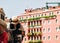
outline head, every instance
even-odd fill
[[[17,23],[16,25],[16,29],[19,29],[20,27],[20,23]]]
[[[7,27],[6,23],[2,20],[0,18],[0,34],[1,34],[5,31]]]
[[[24,30],[24,29],[21,23],[18,22],[16,25],[16,29],[19,30],[25,31]]]

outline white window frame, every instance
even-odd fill
[[[43,25],[45,25],[45,21],[43,21]]]
[[[43,40],[46,40],[46,38],[47,37],[43,36]]]
[[[58,35],[56,35],[55,38],[57,41],[59,39]]]
[[[49,19],[48,22],[49,23],[50,23]]]
[[[48,40],[51,40],[51,36],[48,36]]]
[[[58,19],[56,19],[56,23],[58,23]]]
[[[43,30],[43,33],[47,32],[46,31],[45,27]]]
[[[48,32],[51,32],[50,28],[48,28]]]
[[[58,32],[59,31],[59,27],[56,27],[56,31]]]

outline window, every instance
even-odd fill
[[[50,32],[50,28],[48,28],[48,32]]]
[[[31,34],[31,30],[30,28],[30,32]]]
[[[41,40],[41,36],[39,36],[39,40]]]
[[[30,39],[31,41],[31,36]]]
[[[36,40],[36,37],[34,37],[34,40]]]
[[[36,30],[37,29],[34,29],[34,33]]]
[[[46,39],[44,35],[43,40],[45,40]]]
[[[31,26],[33,26],[33,22],[31,22]]]
[[[45,32],[46,31],[44,27],[43,32]]]
[[[31,17],[32,18],[33,18],[32,14]]]
[[[38,13],[37,16],[38,17],[39,17]]]
[[[23,16],[22,19],[23,21]]]
[[[39,37],[37,35],[37,40],[39,40]]]
[[[36,22],[34,20],[34,26],[36,26]]]
[[[46,14],[45,15],[46,17]]]
[[[40,16],[41,18],[41,13]]]
[[[39,16],[40,18],[40,15]]]
[[[37,15],[36,16],[37,18]]]
[[[38,33],[38,29],[37,27],[37,31]]]
[[[59,14],[58,10],[57,13],[58,14]]]
[[[31,37],[31,40],[33,40],[33,37]]]
[[[43,16],[43,14],[40,15]]]
[[[55,38],[58,39],[58,35],[56,35]]]
[[[37,20],[37,24],[38,26],[38,22]]]
[[[48,40],[50,40],[50,36],[48,36]]]
[[[31,33],[33,33],[33,30],[31,30]]]
[[[53,12],[51,12],[51,15],[53,15]]]
[[[49,15],[53,15],[53,12],[50,12]]]
[[[59,25],[59,29],[60,31],[60,27]]]
[[[57,33],[59,30],[59,28],[57,26],[56,29]]]
[[[20,19],[21,21],[21,18]]]
[[[51,12],[48,14],[51,15]]]
[[[19,18],[22,20],[22,17]]]
[[[33,17],[34,19],[34,14]]]
[[[57,18],[56,20],[56,24],[58,22]]]
[[[50,20],[48,20],[48,23],[50,23]]]

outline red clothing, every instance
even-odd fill
[[[0,36],[0,43],[8,43],[8,33],[7,32],[3,32]]]

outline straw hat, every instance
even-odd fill
[[[1,19],[0,20],[0,25],[4,27],[5,28],[7,28],[7,24]]]

